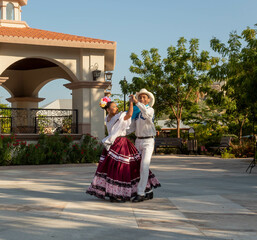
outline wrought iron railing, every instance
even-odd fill
[[[0,133],[34,133],[38,134],[43,133],[47,134],[60,133],[78,133],[78,111],[74,109],[36,109],[14,108],[0,108]]]

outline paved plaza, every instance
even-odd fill
[[[155,190],[155,196],[153,200],[137,203],[113,203],[95,198],[84,193],[92,179],[96,168],[95,164],[74,165],[32,166],[0,167],[0,240],[40,240],[45,239],[72,240],[103,239],[108,240],[129,239],[156,240],[160,239],[189,240],[203,239],[218,240],[257,240],[257,166],[251,174],[244,173],[251,159],[224,159],[202,156],[164,155],[153,157],[151,168],[161,182],[162,187]]]

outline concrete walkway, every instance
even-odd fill
[[[125,203],[113,203],[97,199],[84,193],[92,179],[96,168],[94,164],[77,165],[0,167],[0,240],[46,240],[50,239],[67,240],[82,240],[95,239],[115,240],[125,239],[134,240],[138,239],[147,240],[172,239],[191,240],[201,239],[257,240],[257,167],[253,169],[252,175],[245,172],[250,160],[234,159],[223,159],[199,156],[154,156],[151,168],[161,182],[162,187],[155,190],[155,199],[135,204],[129,202]]]

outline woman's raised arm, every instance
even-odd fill
[[[133,99],[134,98],[130,97],[129,102],[129,108],[126,115],[125,114],[124,120],[127,120],[131,118],[133,114]]]

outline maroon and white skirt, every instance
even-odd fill
[[[111,147],[109,151],[103,150],[95,175],[91,184],[86,192],[91,195],[104,199],[107,197],[111,197],[125,201],[130,199],[137,194],[137,186],[140,179],[140,168],[141,158],[139,153],[135,146],[125,137],[118,137],[114,143]],[[159,182],[153,173],[149,169],[149,175],[147,184],[146,188],[146,192],[154,188],[161,187]]]

